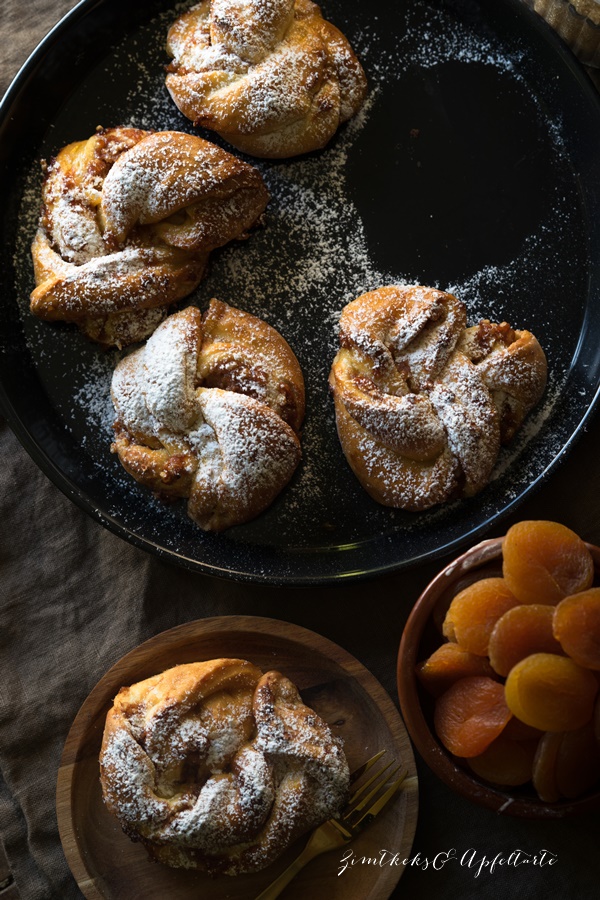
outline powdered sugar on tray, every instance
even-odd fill
[[[511,48],[510,54],[489,35],[474,32],[457,22],[445,11],[432,4],[417,2],[409,5],[405,21],[395,34],[397,49],[393,56],[381,52],[382,38],[379,16],[375,14],[353,41],[354,48],[361,59],[367,58],[369,75],[380,82],[387,82],[391,78],[399,78],[412,67],[431,68],[449,61],[484,64],[515,74],[522,55],[518,48]]]
[[[264,228],[252,232],[247,240],[216,251],[209,274],[189,301],[204,309],[212,296],[263,318],[282,333],[300,360],[307,386],[308,412],[302,438],[303,462],[282,500],[277,519],[278,541],[310,545],[314,538],[315,509],[328,520],[337,506],[349,511],[358,494],[349,470],[343,470],[326,381],[338,345],[337,324],[344,305],[364,292],[386,284],[420,283],[419,267],[387,271],[377,259],[349,177],[349,164],[386,88],[416,69],[431,69],[448,63],[492,67],[509,86],[523,85],[520,47],[507,47],[432,4],[416,2],[401,14],[394,54],[383,52],[378,15],[369,16],[357,30],[345,30],[369,77],[369,95],[361,111],[338,134],[329,147],[317,154],[281,162],[248,160],[261,171],[271,195]],[[66,424],[88,450],[93,464],[124,484],[109,451],[114,413],[109,391],[114,366],[123,353],[101,353],[69,329],[32,321],[27,309],[27,297],[33,285],[28,256],[38,211],[40,176],[37,162],[32,168],[25,187],[15,261],[29,351],[38,362],[50,395],[55,382],[70,378],[73,384],[71,407],[66,409],[57,389],[55,402]],[[111,54],[99,76],[114,84],[113,120],[94,123],[106,126],[125,125],[144,129],[193,131],[192,126],[178,114],[164,87],[164,41],[167,28],[178,12],[171,9],[146,25],[140,37],[129,38]],[[510,303],[516,284],[534,281],[541,266],[552,266],[556,242],[546,242],[547,234],[568,227],[568,202],[557,192],[546,213],[512,260],[467,272],[451,284],[432,280],[432,286],[453,292],[467,305],[469,325],[484,316],[498,322],[506,318],[517,328],[531,327],[528,322],[514,320]],[[527,464],[522,461],[552,416],[567,375],[565,365],[551,365],[548,391],[542,405],[529,418],[513,446],[502,453],[492,478],[499,479],[520,460],[519,487],[534,479],[558,450],[549,435],[538,453],[532,450]],[[558,160],[564,152],[560,122],[550,121],[538,101],[533,98],[542,128]],[[385,531],[394,513],[382,508],[368,508],[360,516]],[[173,524],[182,517],[170,510],[164,512],[173,536],[162,537],[165,546],[177,546],[179,535]],[[88,134],[67,134],[68,105],[58,129],[66,140],[84,139]],[[402,530],[422,527],[417,518],[397,519]],[[48,155],[58,149],[50,133],[44,152]],[[60,356],[67,341],[73,346],[63,365]],[[428,514],[427,525],[445,513]],[[543,346],[553,361],[556,348]],[[336,22],[335,14],[324,7],[324,14]],[[131,491],[142,496],[145,489],[132,486]]]

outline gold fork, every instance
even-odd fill
[[[399,791],[408,773],[406,769],[381,793],[389,780],[400,770],[400,765],[388,772],[393,763],[389,763],[364,782],[351,796],[347,805],[338,817],[328,819],[312,833],[306,846],[300,854],[281,875],[258,896],[255,900],[275,900],[285,887],[306,864],[318,855],[340,847],[349,842],[373,820]],[[387,751],[382,750],[352,773],[350,780],[351,787],[376,764]]]

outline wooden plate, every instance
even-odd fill
[[[310,895],[311,900],[380,900],[389,896],[403,871],[403,866],[390,864],[391,857],[385,857],[384,865],[355,864],[338,877],[341,857],[353,849],[355,860],[380,857],[380,850],[394,851],[400,860],[408,857],[416,828],[418,801],[416,769],[410,742],[399,714],[386,692],[362,664],[334,643],[306,629],[281,621],[256,617],[230,616],[198,620],[161,633],[130,652],[109,670],[88,696],[71,727],[63,752],[57,783],[57,814],[62,845],[72,873],[86,898],[140,898],[189,898],[245,900],[256,896],[286,867],[306,842],[304,837],[268,869],[251,875],[211,879],[202,873],[172,869],[149,861],[142,846],[131,842],[102,804],[98,759],[106,714],[119,688],[147,678],[177,664],[221,657],[247,658],[264,670],[277,668],[297,684],[306,703],[314,708],[343,740],[351,770],[383,747],[409,771],[405,791],[348,847],[313,860],[286,889],[285,900],[300,900]]]

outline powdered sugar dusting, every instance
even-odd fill
[[[515,46],[508,51],[493,38],[490,32],[475,31],[453,19],[449,14],[430,3],[411,3],[394,35],[397,51],[391,56],[382,52],[385,42],[381,27],[381,16],[374,14],[354,40],[355,47],[360,56],[369,58],[369,75],[381,83],[401,77],[413,66],[429,69],[451,61],[489,65],[518,77],[519,65],[523,58],[523,50]]]
[[[319,7],[305,0],[216,0],[210,3],[206,0],[175,21],[168,34],[167,48],[173,60],[168,70],[167,87],[179,109],[196,124],[203,124],[227,138],[235,147],[262,156],[288,157],[324,146],[340,124],[359,108],[365,92],[364,75],[344,36],[321,19]]]
[[[248,495],[254,496],[264,490],[270,492],[270,485],[288,482],[290,468],[295,468],[298,457],[297,446],[292,434],[286,431],[275,441],[275,421],[273,417],[264,413],[251,397],[214,390],[201,390],[198,399],[204,417],[215,433],[221,449],[223,467],[228,477],[227,491],[240,501],[246,503]]]
[[[120,692],[107,719],[100,759],[104,800],[131,838],[141,839],[152,856],[172,866],[197,867],[213,873],[237,874],[262,869],[275,859],[298,836],[339,811],[348,791],[349,771],[340,743],[317,714],[303,704],[295,686],[277,672],[262,673],[246,662],[226,659],[180,666]]]
[[[171,316],[158,327],[145,346],[124,358],[116,368],[112,382],[112,394],[117,415],[115,448],[126,469],[155,491],[190,497],[189,514],[206,530],[220,530],[254,516],[265,509],[290,478],[301,456],[296,433],[269,403],[268,382],[275,381],[275,398],[293,391],[294,373],[282,365],[279,371],[269,371],[268,346],[256,356],[252,351],[253,332],[267,328],[256,319],[213,302],[204,325],[197,309],[191,307]],[[262,373],[266,381],[263,402],[245,394],[245,371],[257,366],[261,356],[266,365]],[[231,345],[246,356],[241,377],[235,378],[235,351],[233,373],[220,365],[219,351],[230,336]],[[211,342],[208,322],[220,317],[220,340]],[[266,334],[272,345],[271,360],[277,358],[275,334]],[[219,388],[224,376],[231,390]],[[218,348],[214,359],[213,344]]]
[[[418,511],[451,498],[458,490],[467,497],[479,492],[488,481],[503,439],[508,441],[544,392],[546,380],[546,360],[534,337],[485,320],[467,330],[464,306],[451,295],[420,286],[415,288],[385,287],[354,300],[341,315],[340,350],[333,364],[330,381],[335,400],[338,432],[345,455],[364,487],[378,502]],[[375,462],[366,458],[375,445]]]

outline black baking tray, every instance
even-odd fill
[[[339,131],[326,150],[291,161],[256,161],[273,193],[265,228],[246,242],[215,253],[209,275],[190,299],[204,310],[212,295],[266,319],[284,334],[300,360],[307,382],[307,417],[303,437],[304,459],[294,479],[269,510],[254,521],[219,535],[202,533],[186,516],[184,503],[163,506],[125,474],[111,450],[109,376],[119,354],[102,352],[70,327],[39,322],[27,311],[33,276],[29,252],[39,206],[40,162],[71,141],[88,137],[99,124],[194,130],[171,103],[164,87],[164,35],[175,14],[171,3],[84,0],[49,34],[21,70],[0,106],[1,271],[0,402],[6,418],[33,459],[64,493],[101,524],[137,546],[197,571],[239,579],[293,585],[310,585],[389,572],[448,553],[480,537],[548,477],[582,431],[597,401],[600,361],[600,100],[584,71],[548,26],[518,0],[433,3],[335,0],[321,4],[325,15],[346,33],[365,66],[371,90],[364,113]],[[467,303],[470,322],[485,316],[533,331],[546,351],[551,372],[546,396],[511,447],[503,451],[490,485],[479,496],[416,515],[379,506],[366,495],[350,471],[338,444],[326,377],[336,348],[336,321],[345,302],[381,284],[407,281],[452,290]]]

